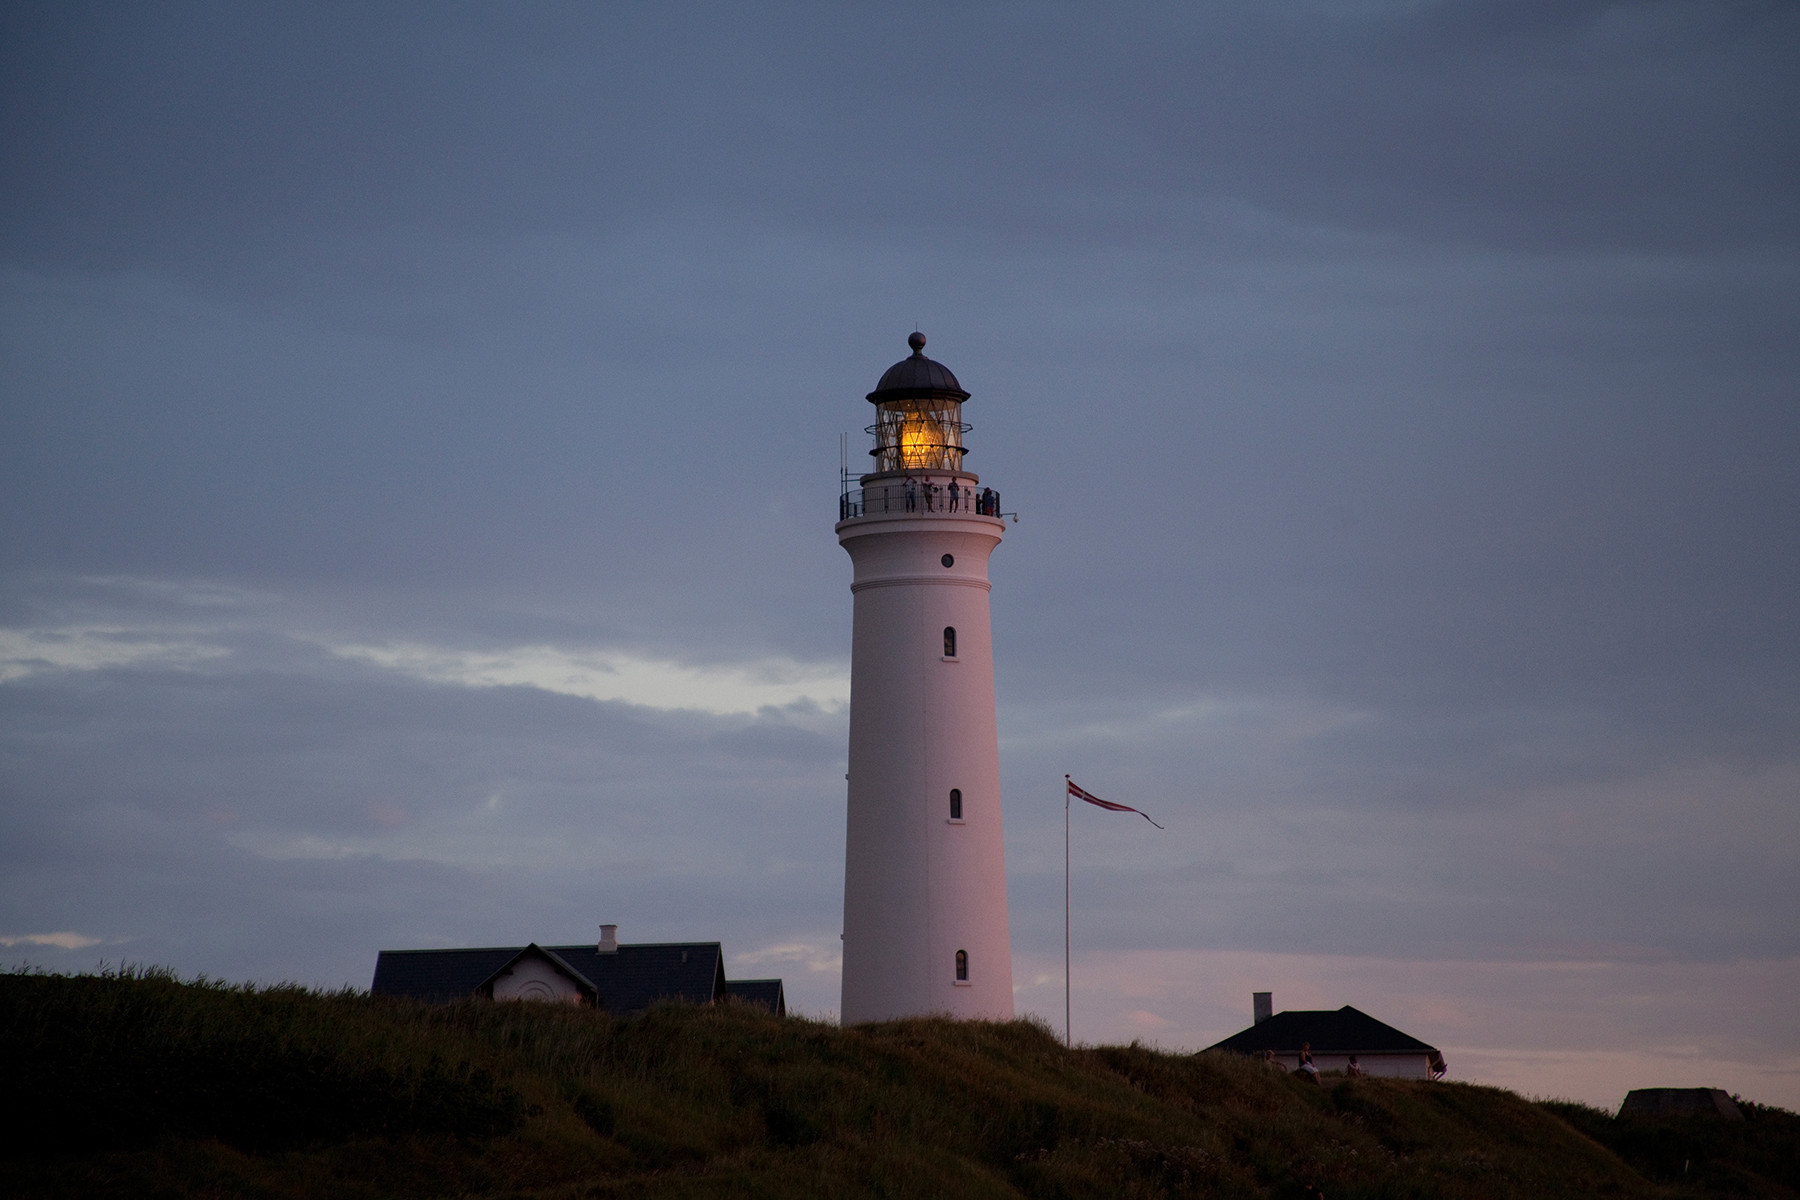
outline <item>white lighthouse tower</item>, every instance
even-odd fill
[[[997,496],[964,468],[962,404],[970,397],[947,368],[923,356],[924,334],[909,338],[912,355],[890,368],[867,398],[876,406],[874,469],[852,490],[847,475],[836,534],[853,561],[854,612],[841,1019],[847,1024],[929,1013],[1004,1021],[1014,1015],[990,628],[988,558],[1004,534]]]

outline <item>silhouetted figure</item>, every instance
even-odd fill
[[[947,511],[954,512],[958,511],[960,494],[961,489],[953,479],[947,484],[948,494],[948,507]]]
[[[1364,1075],[1364,1071],[1360,1066],[1356,1055],[1349,1055],[1348,1062],[1346,1068],[1346,1075],[1350,1078],[1359,1078]]]
[[[916,488],[915,481],[909,477],[905,484],[905,509],[909,512],[916,510]]]

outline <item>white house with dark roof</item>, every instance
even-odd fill
[[[1321,1072],[1345,1070],[1352,1055],[1365,1075],[1385,1077],[1427,1079],[1441,1078],[1447,1070],[1441,1051],[1348,1005],[1336,1010],[1293,1010],[1273,1014],[1271,993],[1254,993],[1253,1025],[1208,1048],[1259,1057],[1268,1050],[1279,1064],[1291,1071],[1299,1066],[1302,1048],[1309,1045],[1314,1064]]]
[[[388,950],[379,952],[371,993],[441,1004],[476,998],[588,1005],[619,1015],[641,1011],[660,1000],[706,1005],[731,1000],[758,1005],[785,1016],[785,995],[782,979],[727,981],[720,942],[621,944],[616,939],[617,926],[606,925],[598,943],[586,945],[467,948],[435,950]]]

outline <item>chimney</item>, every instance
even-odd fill
[[[1272,1017],[1272,992],[1253,992],[1253,1023],[1258,1024]]]
[[[617,938],[618,925],[614,924],[601,924],[600,928],[601,934],[597,949],[600,954],[616,953],[620,947]]]

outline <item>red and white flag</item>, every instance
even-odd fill
[[[1092,795],[1074,783],[1070,777],[1066,776],[1068,795],[1107,810],[1113,811],[1137,813],[1159,829],[1164,828],[1146,813],[1132,807],[1104,800]]]

